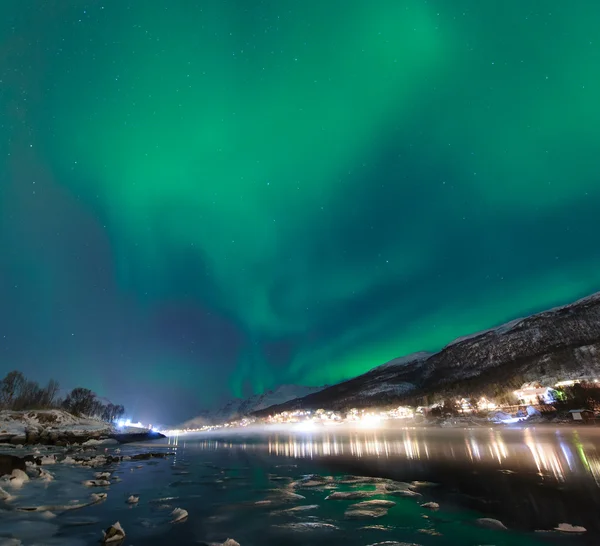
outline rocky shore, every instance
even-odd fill
[[[150,440],[164,437],[164,435],[150,430],[128,427],[121,429],[100,420],[76,417],[62,410],[34,410],[21,412],[7,411],[0,411],[0,444],[21,445],[33,445],[37,444],[63,446],[75,444],[110,443],[126,443]]]

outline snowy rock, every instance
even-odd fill
[[[476,520],[476,524],[481,527],[489,529],[500,530],[507,530],[507,527],[500,521],[496,519],[490,518],[480,518]]]
[[[290,523],[279,525],[272,526],[277,529],[295,531],[299,532],[316,531],[329,531],[340,530],[337,526],[327,523],[315,521],[309,522],[300,522]]]
[[[70,456],[66,456],[62,461],[63,464],[69,464],[73,465],[77,464],[81,464],[81,461],[78,461]]]
[[[56,456],[57,455],[50,455],[46,456],[42,456],[40,459],[40,463],[38,464],[45,465],[52,465],[57,463]]]
[[[554,529],[556,530],[563,533],[573,533],[577,534],[579,533],[583,533],[587,531],[585,527],[579,526],[574,526],[570,524],[566,523],[561,523]]]
[[[418,546],[418,545],[411,543],[400,542],[394,541],[382,541],[384,542],[380,542],[369,545],[370,546]]]
[[[359,509],[351,507],[343,514],[346,519],[358,520],[363,519],[372,519],[382,517],[388,514],[388,508],[384,507],[372,507]]]
[[[119,522],[112,525],[105,531],[103,531],[103,543],[107,544],[110,543],[117,543],[123,541],[126,536],[124,530],[121,526]]]
[[[179,523],[185,521],[188,517],[188,512],[185,510],[181,508],[176,508],[172,511],[171,515],[171,519],[170,523]]]
[[[14,487],[21,487],[25,482],[29,481],[29,477],[24,471],[17,469],[13,470],[9,479],[9,484]]]
[[[335,492],[327,496],[324,500],[348,500],[363,499],[373,496],[378,493],[374,491],[352,491],[350,492]]]
[[[307,476],[303,477],[303,479],[290,483],[289,486],[293,488],[310,488],[321,487],[333,483],[333,478],[329,476],[311,475]]]
[[[425,481],[414,481],[410,484],[412,488],[427,487],[437,487],[438,485],[437,483]]]
[[[135,496],[131,495],[127,500],[127,504],[132,504],[130,505],[137,504],[139,501],[139,496]]]
[[[110,481],[104,480],[87,480],[82,482],[82,484],[88,487],[99,487],[110,486]]]
[[[107,493],[94,493],[90,496],[93,503],[97,503],[107,499]]]
[[[420,505],[422,506],[420,507],[434,510],[438,510],[439,508],[439,504],[435,502],[428,502]]]
[[[298,506],[282,510],[272,512],[272,515],[279,515],[296,514],[302,512],[319,509],[319,505],[301,505],[303,506]]]
[[[39,468],[39,473],[38,478],[42,480],[47,482],[55,480],[54,479],[54,475],[47,471],[41,468]]]
[[[111,473],[109,472],[97,472],[94,474],[94,478],[102,480],[107,480],[111,477]]]
[[[86,441],[81,444],[83,446],[97,446],[110,445],[114,445],[118,444],[118,441],[113,439],[93,439],[93,438]]]
[[[396,503],[392,501],[380,499],[375,499],[361,502],[351,505],[350,509],[363,509],[367,508],[378,507],[389,508],[396,505]]]
[[[404,497],[419,497],[423,496],[419,493],[415,491],[411,490],[398,490],[394,491],[389,491],[388,494],[393,496]]]

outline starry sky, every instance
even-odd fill
[[[600,290],[600,37],[600,3],[557,0],[327,0],[3,0],[0,13],[0,373],[16,368],[41,381],[55,376],[66,389],[82,385],[126,406],[135,419],[175,422],[228,399],[289,383],[312,385],[337,382],[409,352],[439,349],[454,338]]]

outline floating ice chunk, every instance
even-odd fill
[[[485,528],[499,530],[507,530],[507,527],[500,521],[496,519],[490,518],[480,518],[476,520],[477,525]]]
[[[83,482],[82,483],[82,484],[88,487],[97,487],[110,486],[110,481],[104,480],[87,480]]]
[[[240,544],[236,541],[233,539],[229,538],[220,546],[240,546]]]
[[[176,508],[172,511],[171,515],[172,519],[171,519],[170,523],[177,523],[185,521],[188,517],[188,512],[185,510],[181,508]]]
[[[97,472],[93,475],[96,479],[107,480],[111,477],[111,473],[109,472]]]
[[[584,527],[580,526],[576,526],[566,523],[561,523],[554,529],[560,532],[567,533],[583,533],[587,531],[588,530]]]
[[[103,543],[114,543],[123,541],[125,537],[125,533],[119,522],[117,522],[110,526],[106,531],[102,531],[103,533]]]
[[[439,508],[439,504],[435,502],[428,502],[420,505],[422,506],[420,507],[434,510],[438,510]]]
[[[136,496],[130,495],[126,502],[129,504],[137,504],[139,501],[139,496]]]

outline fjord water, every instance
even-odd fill
[[[469,545],[598,544],[600,535],[600,433],[595,428],[465,429],[426,429],[406,428],[393,430],[298,432],[183,435],[157,443],[128,446],[121,454],[165,450],[174,454],[165,459],[123,462],[116,467],[114,476],[122,479],[106,488],[94,488],[94,492],[108,491],[106,502],[36,522],[38,537],[48,535],[42,540],[23,540],[24,544],[98,544],[101,529],[119,520],[128,535],[124,544],[143,545],[221,543],[231,536],[243,546],[299,545],[364,546],[388,541],[424,545]],[[84,496],[80,483],[94,472],[88,468],[52,465],[57,479],[46,487],[47,500],[27,499],[29,483],[22,490],[20,503],[50,504],[53,495],[62,495],[64,501]],[[344,514],[351,505],[368,499],[384,499],[397,503],[378,519],[347,519]],[[373,480],[356,483],[342,477],[348,475],[388,478],[397,482],[427,482],[410,486],[418,495],[404,496],[390,495]],[[376,491],[376,495],[356,500],[325,500],[333,491]],[[579,535],[548,532],[562,523],[585,526],[587,532]],[[478,518],[494,518],[503,522],[509,530],[486,529],[477,525]],[[186,522],[170,525],[169,514],[177,506],[190,512]],[[330,479],[299,483],[309,473]],[[132,507],[124,502],[130,494],[139,495],[140,502]],[[0,534],[5,534],[10,517],[1,517]],[[439,503],[438,511],[420,506],[426,502]],[[25,515],[33,525],[36,516]]]

